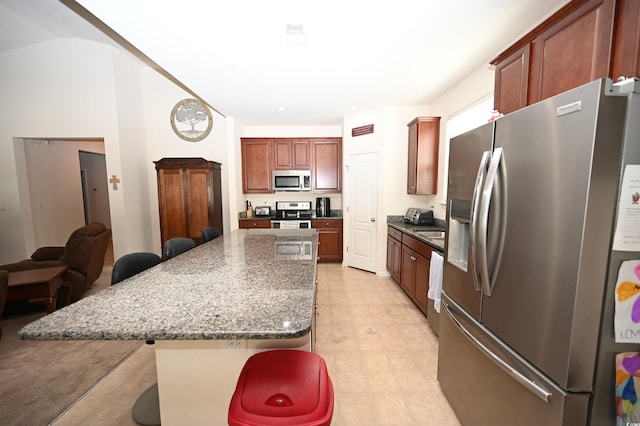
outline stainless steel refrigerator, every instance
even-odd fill
[[[614,343],[614,290],[618,269],[624,260],[640,258],[639,248],[615,250],[613,243],[618,217],[619,193],[625,166],[640,164],[640,96],[634,93],[640,86],[635,79],[616,86],[609,79],[601,79],[510,114],[451,140],[447,204],[447,223],[442,298],[445,315],[441,315],[439,343],[438,382],[463,425],[545,425],[615,425],[615,352],[640,351],[640,345]]]

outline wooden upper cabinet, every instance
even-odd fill
[[[242,175],[243,193],[272,193],[271,182],[272,175],[271,152],[271,139],[241,139]]]
[[[312,188],[313,192],[322,193],[341,193],[342,148],[342,138],[325,138],[323,139],[314,139],[311,141],[312,159]]]
[[[640,0],[623,0],[619,1],[614,39],[614,51],[611,77],[615,80],[619,77],[640,77]]]
[[[408,158],[407,181],[407,194],[428,195],[437,194],[438,162],[440,123],[440,117],[419,117],[408,124]]]
[[[495,108],[505,114],[600,78],[608,77],[615,81],[619,76],[640,77],[640,0],[572,0],[542,23],[490,62],[496,66],[494,102]]]
[[[308,138],[293,138],[289,139],[271,138],[241,138],[242,171],[243,193],[273,193],[272,186],[272,170],[293,169],[310,170],[312,177],[312,191],[320,193],[341,193],[342,143],[342,138],[324,138],[320,139]]]
[[[504,114],[510,113],[527,105],[528,82],[530,50],[530,46],[526,45],[496,66],[495,73],[494,108]]]
[[[274,169],[310,169],[311,164],[310,153],[310,144],[308,140],[278,140],[272,140],[272,148],[274,155]]]
[[[587,83],[596,79],[610,76],[614,22],[614,0],[592,0],[587,2],[537,37],[533,42],[534,58],[531,79],[531,91],[529,103],[531,104]]]

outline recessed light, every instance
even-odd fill
[[[247,72],[249,69],[248,65],[243,63],[235,63],[233,67],[235,71],[240,72]]]
[[[419,63],[413,63],[415,64],[410,64],[408,67],[409,71],[413,72],[417,72],[425,70],[424,69],[424,65]]]
[[[287,107],[283,106],[279,106],[278,108],[277,106],[277,110],[282,112],[287,111]]]
[[[360,110],[359,109],[359,107],[357,106],[352,106],[348,109],[353,112],[354,111]]]

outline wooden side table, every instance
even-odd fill
[[[69,267],[65,265],[24,271],[9,272],[9,282],[6,300],[11,302],[27,300],[31,303],[42,303],[45,307],[48,313],[52,313],[55,309],[56,305],[57,291],[63,284],[62,275]]]

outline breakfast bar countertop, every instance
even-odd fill
[[[30,340],[180,340],[247,339],[289,339],[304,336],[311,331],[315,293],[317,248],[317,230],[288,230],[252,229],[234,231],[197,247],[128,279],[41,318],[23,327],[18,334],[21,339]],[[287,245],[311,245],[311,257],[288,255]],[[276,251],[278,244],[285,249]]]

